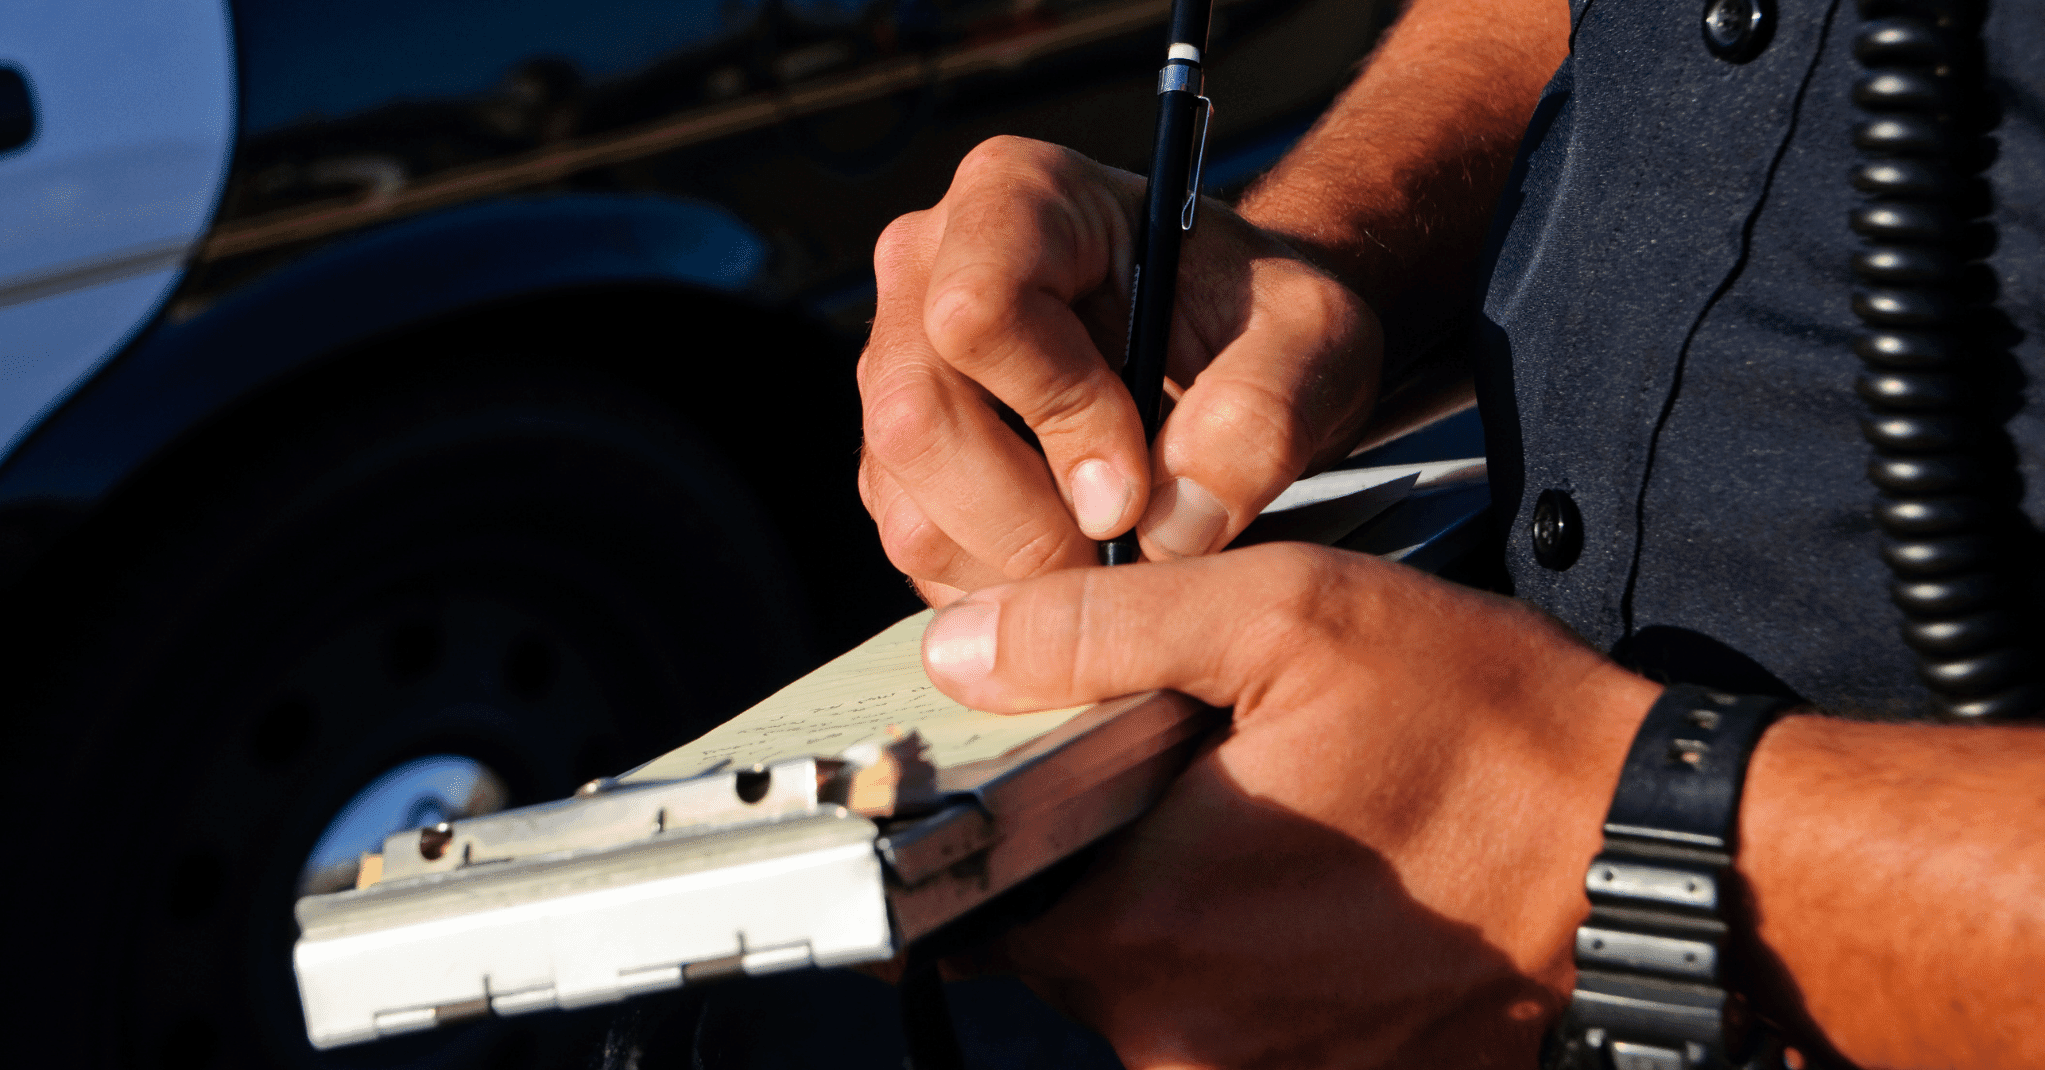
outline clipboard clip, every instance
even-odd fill
[[[1196,102],[1204,107],[1187,194],[1181,213],[1180,222],[1182,231],[1190,231],[1194,225],[1205,153],[1215,107],[1211,99],[1203,95],[1198,97]]]

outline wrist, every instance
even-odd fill
[[[1430,823],[1449,839],[1425,853],[1441,857],[1464,857],[1468,864],[1447,866],[1431,876],[1445,883],[1433,887],[1419,874],[1409,874],[1416,898],[1438,905],[1446,916],[1476,929],[1485,944],[1503,956],[1494,966],[1512,979],[1485,986],[1491,998],[1465,1002],[1449,1028],[1487,1037],[1495,1050],[1519,1053],[1513,1059],[1528,1066],[1568,1002],[1575,978],[1574,936],[1590,910],[1583,875],[1602,845],[1601,823],[1633,733],[1662,688],[1582,650],[1580,655],[1595,666],[1568,679],[1583,664],[1550,664],[1530,678],[1565,679],[1560,685],[1512,691],[1470,724],[1477,731],[1452,743],[1464,768],[1464,786],[1454,796],[1472,799],[1478,810],[1464,814],[1437,814]]]
[[[1553,706],[1551,737],[1557,744],[1548,754],[1554,806],[1543,808],[1550,827],[1544,838],[1556,887],[1542,942],[1549,964],[1540,979],[1557,996],[1556,1011],[1566,1004],[1576,979],[1574,956],[1575,932],[1592,910],[1585,889],[1584,874],[1605,843],[1603,828],[1627,755],[1644,719],[1665,690],[1664,686],[1607,663]]]
[[[1809,813],[1798,814],[1803,793],[1794,784],[1798,771],[1809,773],[1824,763],[1821,726],[1829,720],[1806,709],[1783,717],[1763,735],[1749,764],[1749,779],[1740,817],[1740,847],[1735,859],[1738,890],[1729,910],[1736,950],[1731,957],[1732,984],[1760,1014],[1776,1025],[1793,1047],[1825,1049],[1780,958],[1760,934],[1759,886],[1773,882],[1785,850],[1795,852],[1794,839],[1811,826]]]
[[[1486,933],[1487,940],[1506,953],[1514,969],[1546,992],[1544,1013],[1527,1025],[1538,1033],[1566,1003],[1574,981],[1574,933],[1591,909],[1584,890],[1584,873],[1603,844],[1602,825],[1632,737],[1663,688],[1582,649],[1585,664],[1544,666],[1530,678],[1546,677],[1552,684],[1532,694],[1518,692],[1504,698],[1483,721],[1483,737],[1458,743],[1467,753],[1489,757],[1471,764],[1469,776],[1484,782],[1470,790],[1494,816],[1512,815],[1486,853],[1495,865],[1480,883],[1493,900],[1471,910],[1468,916],[1501,919],[1501,928]]]
[[[1310,168],[1295,167],[1253,187],[1237,205],[1238,214],[1291,249],[1296,255],[1349,288],[1375,310],[1383,310],[1389,303],[1388,281],[1400,275],[1400,255],[1373,232],[1395,234],[1402,209],[1409,215],[1411,204],[1402,192],[1387,184],[1364,189],[1352,184],[1338,189],[1317,180]],[[1383,217],[1388,224],[1373,229],[1371,221]]]

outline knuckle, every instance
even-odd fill
[[[928,519],[920,516],[910,523],[884,527],[881,533],[883,549],[890,563],[898,570],[911,577],[942,582],[956,565],[959,551],[956,545]]]
[[[923,455],[940,440],[948,425],[936,385],[927,374],[913,368],[901,368],[876,376],[865,402],[864,445],[868,456],[887,468],[897,468]]]
[[[1006,554],[1002,563],[1003,574],[1013,578],[1024,578],[1050,571],[1062,564],[1067,542],[1060,532],[1039,528]]]
[[[1375,314],[1360,296],[1337,282],[1325,279],[1313,290],[1314,298],[1307,303],[1312,310],[1312,318],[1303,328],[1330,349],[1347,351],[1356,346],[1373,344],[1380,334]],[[1347,358],[1338,365],[1352,376],[1361,374],[1363,362]],[[1357,385],[1354,381],[1341,384],[1353,392]],[[1349,377],[1337,374],[1333,377],[1339,382]]]
[[[875,244],[874,263],[877,278],[883,289],[899,275],[900,269],[907,263],[927,254],[929,212],[912,212],[896,218],[882,231]]]
[[[1290,480],[1303,471],[1313,451],[1312,436],[1305,419],[1291,398],[1265,384],[1239,378],[1217,385],[1193,414],[1200,441],[1232,443],[1232,466],[1273,479]]]
[[[1250,617],[1248,646],[1256,658],[1298,650],[1303,641],[1342,634],[1349,611],[1345,579],[1334,555],[1323,548],[1295,543],[1281,543],[1252,548],[1261,603]]]
[[[1343,323],[1355,317],[1360,311],[1361,301],[1344,285],[1304,263],[1292,266],[1298,272],[1300,284],[1287,287],[1290,292],[1286,310],[1293,319],[1311,327]]]
[[[866,396],[870,388],[872,378],[885,359],[881,353],[882,345],[876,336],[870,335],[855,364],[855,381],[862,396]]]
[[[991,137],[981,142],[966,154],[958,169],[958,178],[971,180],[1020,169],[1040,167],[1055,159],[1055,154],[1048,152],[1054,147],[1045,143],[1016,135],[1003,134]]]
[[[1075,693],[1085,690],[1090,682],[1105,682],[1110,686],[1128,674],[1123,671],[1133,651],[1120,632],[1122,602],[1117,596],[1122,589],[1115,586],[1115,581],[1126,578],[1101,569],[1084,569],[1077,573],[1077,588],[1071,600],[1075,623],[1072,632],[1074,638],[1073,649],[1058,663],[1066,668],[1068,692]]]
[[[1262,564],[1269,574],[1264,582],[1272,597],[1271,610],[1293,619],[1307,619],[1316,615],[1332,581],[1326,554],[1316,548],[1296,543],[1280,543],[1261,548]]]
[[[1047,206],[1069,202],[1075,188],[1086,184],[1078,179],[1090,162],[1070,149],[1012,135],[1001,135],[980,143],[963,158],[940,207],[946,212],[946,230],[955,225],[971,228],[985,226],[988,220],[1005,221],[1040,217]]]
[[[879,518],[881,501],[877,463],[863,443],[860,449],[860,457],[856,481],[857,490],[863,506],[872,517]]]
[[[1010,291],[984,267],[973,266],[959,269],[933,288],[927,298],[924,329],[933,346],[950,359],[969,359],[983,348],[986,341],[1006,338],[1016,316]]]
[[[1017,399],[1016,408],[1040,439],[1056,438],[1089,430],[1088,419],[1102,399],[1095,378],[1088,376],[1070,376],[1047,371],[1029,398]]]
[[[1016,151],[1024,140],[1014,135],[1000,134],[983,140],[970,149],[962,159],[957,170],[960,177],[973,176],[992,167],[1002,166]]]

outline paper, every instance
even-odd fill
[[[1482,456],[1398,465],[1355,468],[1336,468],[1293,483],[1261,512],[1266,516],[1331,503],[1339,499],[1352,499],[1364,508],[1378,500],[1371,492],[1376,491],[1379,497],[1410,476],[1413,482],[1405,485],[1404,491],[1427,488],[1463,477],[1474,471],[1481,477],[1485,460]]]
[[[835,757],[855,745],[885,736],[890,726],[919,732],[929,747],[927,758],[940,769],[995,757],[1062,725],[1088,706],[1079,706],[1031,714],[1003,715],[972,710],[946,697],[930,683],[921,666],[921,638],[933,612],[926,610],[903,620],[795,682],[698,739],[633,770],[620,779],[632,781],[689,777],[723,766],[737,770],[799,757]]]

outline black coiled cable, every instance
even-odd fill
[[[1856,388],[1870,409],[1863,428],[1875,450],[1868,472],[1879,493],[1875,507],[1904,636],[1942,713],[1972,721],[2034,714],[2045,706],[2033,644],[2015,469],[1997,405],[1990,331],[1994,282],[1979,261],[1986,252],[1985,130],[1991,112],[1980,49],[1980,8],[1973,3],[1914,0],[1860,0],[1864,23],[1854,49],[1864,69],[1853,96],[1865,116],[1853,133],[1861,155],[1851,179],[1864,198],[1854,209],[1851,225],[1864,241],[1853,262],[1857,284],[1853,307],[1865,328],[1853,346],[1866,366]]]

